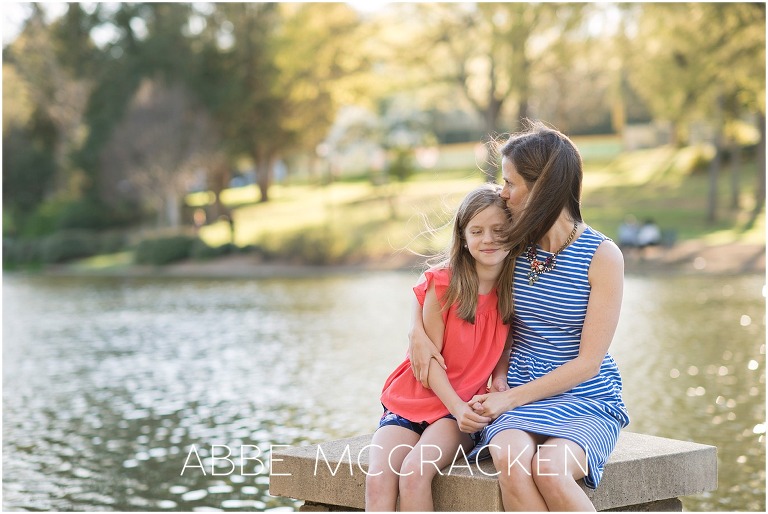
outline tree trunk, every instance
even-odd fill
[[[180,225],[181,204],[179,196],[174,188],[170,187],[166,190],[165,199],[165,216],[168,226],[174,228],[178,228]]]
[[[318,157],[315,152],[309,152],[308,155],[308,168],[307,166],[309,176],[312,180],[316,180],[319,174],[319,161]]]
[[[766,120],[765,113],[758,113],[758,122],[760,133],[760,138],[757,149],[757,182],[755,190],[755,204],[752,216],[753,220],[757,219],[763,208],[765,203],[766,187],[766,125]]]
[[[707,217],[708,223],[713,223],[717,221],[717,209],[718,177],[720,172],[722,153],[722,136],[723,132],[722,121],[722,116],[723,98],[721,94],[717,96],[715,110],[715,123],[716,125],[714,138],[715,154],[709,168],[709,187]]]
[[[503,104],[502,102],[494,98],[490,98],[488,105],[484,111],[479,114],[483,115],[485,135],[488,137],[493,137],[499,133],[499,119],[501,108]]]
[[[489,101],[487,107],[479,114],[483,117],[485,136],[488,140],[492,140],[498,137],[499,133],[499,119],[504,100],[500,100],[493,97],[493,91],[489,96]],[[483,177],[488,183],[495,183],[497,176],[499,170],[494,168],[493,159],[490,158],[479,164],[482,171]]]
[[[613,85],[613,93],[611,101],[611,124],[614,132],[623,136],[627,118],[624,89],[624,77],[623,64],[617,72],[617,76]]]
[[[269,197],[268,193],[272,180],[273,166],[274,158],[270,157],[265,154],[261,154],[255,160],[257,182],[260,194],[259,203],[269,202]]]
[[[523,95],[525,96],[521,97],[518,103],[518,119],[516,123],[516,129],[520,130],[522,127],[523,120],[527,119],[529,115],[529,106],[528,95]]]
[[[741,158],[741,147],[738,141],[734,141],[731,147],[731,197],[730,208],[736,212],[740,207]]]
[[[210,173],[208,178],[210,190],[215,194],[214,204],[212,208],[211,219],[217,219],[226,212],[221,200],[221,193],[228,185],[230,178],[229,164],[226,159],[222,158],[214,160],[211,164]]]

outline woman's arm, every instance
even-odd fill
[[[476,411],[494,419],[504,412],[529,403],[565,392],[594,377],[598,372],[611,343],[619,318],[623,292],[623,258],[619,249],[612,241],[606,241],[598,247],[590,267],[589,278],[591,289],[578,356],[547,374],[526,384],[505,391],[476,396],[470,401]],[[478,409],[476,402],[482,403],[482,409]]]
[[[441,356],[443,345],[445,329],[445,325],[442,314],[442,307],[438,299],[434,282],[432,282],[429,286],[426,292],[422,309],[422,318],[425,334],[435,347],[437,351]]]
[[[424,311],[422,306],[417,299],[414,299],[411,327],[408,335],[409,339],[409,357],[411,364],[411,368],[416,378],[424,387],[429,388],[428,379],[430,360],[435,359],[439,365],[445,368],[445,363],[440,351],[442,344],[442,333],[439,340],[440,342],[440,349],[435,345],[434,340],[427,333],[424,326]],[[426,278],[422,275],[419,282],[420,284]]]
[[[491,392],[496,392],[505,391],[509,389],[507,382],[507,374],[509,366],[509,362],[510,352],[513,336],[511,329],[510,329],[507,336],[504,349],[492,373],[491,380]]]

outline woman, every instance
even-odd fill
[[[579,152],[565,135],[536,122],[525,132],[511,137],[501,148],[503,184],[502,195],[513,218],[505,238],[516,260],[513,288],[515,312],[510,333],[512,347],[506,377],[494,373],[491,392],[474,397],[469,403],[477,413],[494,420],[482,430],[480,441],[469,457],[490,453],[496,467],[505,510],[532,510],[578,511],[595,510],[576,480],[583,478],[587,487],[597,488],[604,465],[616,443],[619,431],[630,422],[621,395],[621,379],[615,363],[608,351],[619,317],[623,287],[623,259],[618,246],[582,221],[580,210],[582,167]],[[443,361],[424,331],[422,318],[416,314],[410,336],[413,374],[424,384],[430,360]]]

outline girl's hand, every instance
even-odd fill
[[[451,414],[455,417],[461,431],[465,433],[473,433],[479,431],[489,424],[492,420],[473,411],[466,402],[458,405]]]
[[[429,389],[428,380],[430,360],[434,358],[443,369],[447,369],[441,353],[423,331],[413,331],[409,336],[409,357],[412,371],[415,377],[425,388]]]
[[[472,408],[475,413],[495,420],[502,414],[514,408],[514,403],[510,400],[508,390],[503,392],[492,392],[487,394],[474,396],[468,403]]]
[[[509,388],[506,377],[505,376],[501,376],[493,379],[492,384],[491,382],[490,392],[502,392],[508,390]]]

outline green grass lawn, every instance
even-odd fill
[[[221,200],[232,210],[235,229],[235,244],[241,247],[253,245],[282,262],[321,264],[362,262],[403,252],[433,255],[447,245],[452,212],[467,192],[483,182],[483,177],[470,157],[464,156],[465,168],[421,170],[406,182],[375,186],[363,176],[356,180],[349,177],[329,185],[295,184],[291,185],[277,184],[270,189],[271,201],[258,204],[258,192],[254,186],[225,190]],[[582,213],[586,222],[610,237],[616,238],[619,225],[628,213],[640,220],[652,217],[664,231],[674,232],[678,241],[697,239],[712,244],[736,242],[765,244],[765,221],[763,213],[752,221],[753,195],[757,170],[755,161],[747,161],[742,169],[740,209],[729,209],[731,172],[725,165],[718,182],[718,222],[710,223],[706,220],[709,183],[705,162],[708,156],[706,147],[673,148],[669,146],[623,153],[617,137],[589,137],[575,140],[584,157],[584,172]],[[133,251],[93,257],[73,264],[84,269],[108,270],[131,266]],[[230,243],[230,227],[226,221],[216,221],[201,228],[198,235],[211,247]],[[186,205],[197,207],[213,203],[212,193],[189,194]],[[452,148],[451,157],[458,155],[459,148]],[[472,145],[465,145],[465,151],[472,152]]]
[[[271,186],[269,202],[259,204],[256,186],[224,190],[221,201],[231,210],[234,221],[234,241],[230,241],[230,227],[227,221],[215,221],[200,228],[198,235],[208,246],[217,247],[233,242],[240,247],[254,246],[267,258],[300,264],[331,264],[363,262],[403,252],[434,255],[447,246],[453,211],[466,193],[484,182],[484,177],[474,162],[474,145],[452,145],[440,168],[419,171],[404,183],[373,185],[365,176],[349,177],[324,186],[307,182]],[[753,218],[757,163],[746,159],[741,170],[739,208],[730,209],[732,172],[726,162],[719,175],[717,221],[711,224],[707,219],[707,205],[709,190],[708,163],[712,150],[707,147],[672,148],[668,146],[622,153],[621,142],[618,137],[595,136],[575,139],[584,159],[582,214],[585,221],[596,229],[615,239],[622,220],[630,213],[640,221],[652,217],[663,231],[674,233],[677,242],[695,239],[710,244],[739,243],[766,244],[765,210]],[[130,249],[116,254],[95,256],[69,263],[73,269],[106,271],[131,267],[134,261],[134,252]],[[186,204],[192,208],[213,204],[213,193],[203,192],[187,195]],[[145,230],[129,236],[134,243],[145,238],[174,235],[167,230]],[[193,227],[183,227],[183,233],[194,235]],[[199,253],[196,258],[211,258]]]
[[[311,241],[315,239],[335,247],[328,251],[337,256],[358,259],[373,255],[378,256],[409,248],[422,253],[443,246],[447,241],[447,234],[438,235],[438,243],[432,241],[433,237],[419,236],[429,226],[438,227],[450,221],[450,212],[469,189],[482,182],[478,173],[464,178],[415,179],[410,182],[376,187],[367,182],[353,183],[336,183],[326,186],[307,186],[275,187],[270,202],[244,205],[235,209],[233,215],[235,223],[235,243],[240,246],[252,244],[277,251],[290,239],[303,235]],[[200,235],[209,245],[215,246],[229,242],[230,235],[227,223],[219,222],[201,228]],[[240,189],[242,194],[256,197],[256,191],[248,187]]]
[[[483,181],[479,171],[470,168],[463,170],[439,171],[420,171],[406,183],[375,186],[367,181],[345,181],[323,186],[315,185],[273,186],[269,203],[253,203],[259,195],[253,186],[223,191],[222,201],[234,209],[235,243],[240,246],[255,245],[283,254],[294,250],[299,261],[304,252],[323,250],[331,261],[354,261],[407,249],[422,253],[432,253],[447,244],[448,230],[427,231],[428,226],[437,227],[450,223],[451,213],[465,193]],[[730,194],[730,170],[725,166],[718,182],[718,221],[712,225],[706,220],[708,187],[707,171],[691,171],[699,159],[707,156],[707,148],[690,147],[680,149],[665,147],[622,153],[619,139],[602,137],[577,140],[585,161],[583,213],[586,222],[614,238],[624,215],[633,214],[640,220],[652,217],[663,230],[675,231],[678,240],[703,239],[713,244],[736,241],[754,243],[765,243],[765,223],[762,215],[750,224],[756,169],[755,162],[747,162],[742,171],[741,209],[728,209]],[[216,222],[202,228],[200,235],[212,247],[229,242],[230,235],[227,223]],[[211,200],[205,192],[188,197],[188,204],[199,205]]]
[[[709,185],[708,168],[691,171],[701,156],[708,157],[708,149],[691,147],[679,149],[661,147],[653,149],[622,154],[608,164],[596,166],[585,162],[585,184],[583,196],[583,211],[585,219],[611,236],[615,236],[618,225],[625,214],[633,214],[640,220],[651,217],[665,230],[676,231],[679,240],[702,239],[711,244],[731,242],[765,243],[765,221],[763,213],[753,221],[751,214],[754,207],[754,191],[757,169],[755,161],[745,163],[741,172],[741,188],[738,209],[730,209],[732,192],[731,185],[732,171],[726,166],[722,169],[718,180],[717,209],[717,221],[712,223],[707,220]]]

